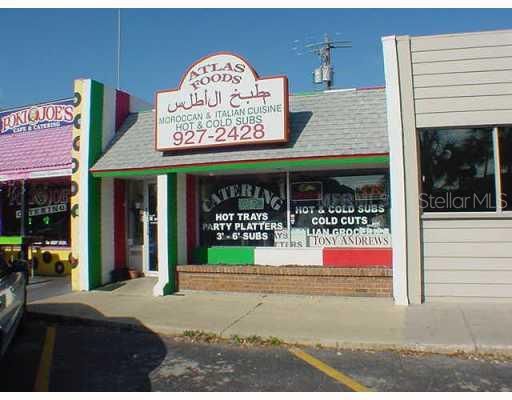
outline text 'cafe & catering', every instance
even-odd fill
[[[398,305],[450,298],[511,298],[512,245],[503,243],[507,229],[512,229],[512,219],[496,198],[510,190],[511,155],[506,145],[512,121],[510,84],[501,84],[511,59],[504,56],[512,44],[512,31],[502,31],[417,37],[401,36],[383,38],[386,88],[339,90],[289,95],[286,76],[260,77],[248,62],[232,53],[216,53],[191,64],[175,89],[156,92],[155,107],[92,80],[75,80],[75,117],[80,121],[73,128],[73,163],[71,208],[76,204],[80,212],[71,217],[72,258],[77,266],[72,270],[73,288],[83,290],[99,287],[126,267],[158,278],[153,294],[162,295],[183,289],[249,291],[309,294],[392,296]],[[463,196],[471,192],[490,195],[488,203],[468,204],[462,209],[422,201],[449,195]]]

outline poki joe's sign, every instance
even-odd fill
[[[162,151],[171,151],[188,149],[263,143],[279,143],[288,141],[288,82],[286,76],[268,77],[260,78],[250,64],[240,57],[230,53],[218,53],[201,59],[191,66],[183,77],[177,89],[156,92],[156,149]]]
[[[34,105],[0,112],[0,134],[22,133],[45,129],[54,128],[73,124],[73,99],[67,99],[47,103]]]

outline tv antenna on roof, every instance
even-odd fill
[[[313,82],[316,84],[323,84],[326,91],[332,88],[334,84],[334,74],[331,55],[333,49],[340,48],[348,48],[352,47],[351,41],[333,40],[330,39],[326,32],[324,35],[323,41],[314,43],[308,43],[303,45],[304,50],[296,54],[300,55],[310,53],[316,54],[320,59],[320,66],[313,71]],[[298,47],[294,47],[293,50],[298,50]],[[295,43],[299,43],[301,41],[296,40]]]
[[[120,87],[120,83],[121,63],[121,10],[122,9],[118,8],[117,13],[117,50],[116,59],[117,63],[116,80],[116,87],[119,91]]]

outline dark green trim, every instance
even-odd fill
[[[194,264],[198,264],[202,265],[208,263],[208,248],[203,246],[199,247],[196,247],[192,252],[192,260]]]
[[[275,160],[225,163],[170,167],[139,169],[132,170],[102,171],[93,172],[94,177],[126,177],[135,176],[158,175],[170,173],[189,173],[212,172],[218,172],[240,170],[277,169],[291,169],[299,167],[310,167],[314,168],[323,167],[327,168],[332,167],[351,165],[360,165],[378,163],[389,163],[389,155],[370,155],[368,156],[354,156],[332,157],[306,158],[297,159]]]
[[[89,279],[89,291],[102,285],[101,278],[102,265],[101,252],[101,179],[93,177],[90,172],[88,178],[89,192],[88,199],[89,207],[88,230],[89,236],[88,241],[89,263],[88,275]],[[91,87],[90,100],[91,104],[90,113],[89,146],[88,165],[93,165],[100,157],[102,152],[104,89],[103,85],[95,81],[91,81]]]
[[[0,245],[21,245],[23,240],[21,236],[0,236]]]
[[[158,266],[163,268],[168,267],[168,272],[169,280],[163,288],[163,294],[168,295],[176,292],[177,288],[176,282],[177,278],[176,269],[178,257],[177,253],[178,249],[178,232],[177,215],[178,211],[177,202],[177,174],[167,174],[167,223],[168,221],[167,230],[167,240],[168,262],[168,266]]]

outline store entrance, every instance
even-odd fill
[[[127,181],[127,220],[128,224],[127,241],[127,263],[129,268],[142,272],[148,276],[155,276],[158,270],[157,229],[158,224],[157,209],[157,187],[156,179],[146,178],[132,179]]]
[[[145,205],[144,214],[144,261],[143,266],[145,275],[155,275],[158,270],[158,263],[157,228],[158,224],[157,207],[157,199],[156,182],[152,181],[145,181],[144,188]]]

